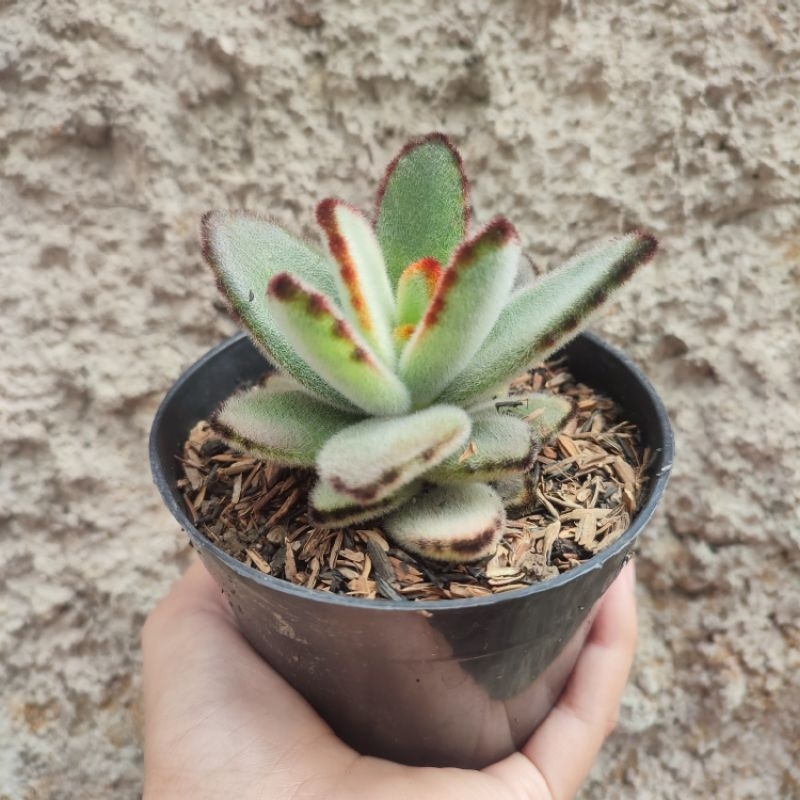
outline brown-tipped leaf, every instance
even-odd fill
[[[213,417],[212,428],[234,447],[255,457],[286,466],[313,467],[317,456],[325,443],[335,434],[358,421],[358,416],[340,411],[300,390],[297,385],[281,376],[272,376],[265,385],[241,391],[227,399]]]
[[[389,418],[368,419],[343,430],[327,442],[317,458],[317,468],[320,478],[337,490],[364,504],[375,504],[421,476],[463,445],[469,435],[471,422],[466,412],[456,406],[435,406],[409,415]]]
[[[448,139],[440,133],[435,133],[408,143],[389,166],[378,193],[377,204],[376,232],[383,251],[391,283],[395,287],[402,272],[411,264],[422,258],[430,257],[447,264],[455,248],[466,237],[469,217],[468,185],[459,153]]]
[[[411,392],[414,407],[422,407],[430,403],[470,361],[492,328],[508,298],[516,272],[520,249],[519,239],[513,226],[502,218],[490,223],[473,239],[461,245],[443,274],[424,316],[402,352],[398,371]]]
[[[321,479],[316,482],[309,499],[309,512],[311,520],[317,525],[328,528],[338,528],[363,523],[380,517],[399,508],[418,490],[419,486],[416,482],[403,487],[396,492],[372,503],[364,504],[358,502],[350,495],[338,491],[327,481]]]
[[[241,211],[212,211],[203,216],[201,233],[204,257],[216,276],[218,287],[226,299],[234,316],[243,324],[255,342],[270,360],[305,387],[329,402],[344,408],[352,408],[351,404],[300,358],[277,326],[267,306],[266,294],[269,281],[279,272],[289,270],[316,290],[328,294],[335,291],[331,264],[326,256],[271,222],[249,212]]]
[[[361,212],[342,202],[334,199],[328,199],[321,202],[317,209],[317,218],[327,237],[330,254],[338,266],[339,294],[343,308],[349,320],[370,344],[378,355],[389,365],[394,365],[395,353],[392,334],[395,314],[394,301],[381,250],[371,223]]]
[[[427,474],[425,478],[436,483],[490,482],[526,471],[531,467],[539,449],[539,442],[523,419],[495,414],[474,419],[469,441],[463,450],[450,456]]]
[[[586,253],[576,256],[561,267],[515,295],[506,305],[486,340],[466,367],[441,394],[439,400],[463,404],[485,396],[532,365],[541,361],[576,335],[586,323],[588,319],[639,266],[649,260],[655,252],[658,243],[652,235],[637,232],[613,240]]]
[[[385,518],[383,524],[386,533],[401,548],[432,560],[454,562],[470,562],[492,556],[504,531],[506,516],[501,498],[491,487],[481,482],[461,485],[437,486],[417,495],[398,510]]]
[[[329,384],[355,405],[369,414],[380,415],[401,414],[409,410],[410,400],[408,392],[402,382],[374,352],[368,343],[345,319],[329,298],[286,272],[274,277],[269,284],[268,305],[277,325],[297,352]]]

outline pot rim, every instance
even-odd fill
[[[635,377],[654,406],[656,414],[655,426],[663,443],[661,449],[663,466],[653,475],[647,501],[637,512],[630,526],[621,537],[578,567],[522,589],[473,598],[403,601],[352,597],[303,587],[263,573],[239,561],[212,543],[196,528],[174,496],[158,456],[156,436],[168,407],[186,379],[202,369],[223,350],[248,336],[241,330],[211,349],[181,374],[164,397],[154,418],[149,439],[149,455],[153,479],[168,509],[188,535],[195,548],[207,551],[242,578],[250,580],[268,589],[306,600],[353,608],[370,609],[383,612],[448,612],[518,600],[571,583],[590,571],[601,569],[605,562],[630,546],[652,517],[668,483],[674,460],[674,435],[663,401],[638,366],[622,351],[608,344],[595,334],[584,332],[580,334],[605,350]]]

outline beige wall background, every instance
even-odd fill
[[[664,396],[676,426],[679,456],[664,507],[643,540],[639,557],[641,642],[620,723],[581,795],[582,800],[800,797],[800,632],[799,417],[800,319],[800,10],[793,0],[622,1],[486,0],[328,3],[86,0],[0,1],[0,377],[0,799],[139,797],[141,764],[137,724],[139,629],[146,614],[188,562],[185,540],[150,486],[146,444],[150,420],[162,395],[184,367],[233,330],[198,253],[198,218],[206,208],[236,206],[263,210],[298,233],[311,235],[314,203],[332,193],[368,208],[383,165],[408,136],[439,128],[462,148],[472,180],[478,221],[502,212],[521,229],[528,253],[543,270],[596,239],[638,226],[653,230],[664,243],[661,253],[593,327],[640,363]]]

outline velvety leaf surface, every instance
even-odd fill
[[[269,285],[268,306],[277,324],[296,350],[325,380],[345,397],[367,413],[377,416],[399,414],[409,411],[410,401],[408,392],[400,380],[372,350],[367,342],[347,322],[329,298],[287,273],[274,276]]]
[[[338,491],[327,481],[320,479],[316,483],[309,497],[309,510],[312,521],[318,525],[331,528],[344,527],[375,519],[399,508],[417,491],[419,484],[415,482],[406,486],[374,503],[361,504],[350,495]]]
[[[405,416],[380,419],[367,419],[342,431],[328,441],[318,456],[317,465],[319,476],[338,491],[349,495],[357,501],[368,503],[378,502],[422,475],[464,444],[469,434],[471,422],[466,412],[457,407],[439,405]]]
[[[379,191],[377,205],[376,232],[384,254],[392,286],[396,286],[402,272],[411,264],[425,257],[431,257],[443,264],[448,263],[456,247],[466,236],[469,217],[468,185],[463,170],[461,157],[446,137],[441,134],[432,135],[410,142],[390,164]]]
[[[340,201],[329,199],[321,202],[317,209],[317,218],[326,235],[330,253],[339,268],[337,274],[341,304],[347,318],[372,346],[376,353],[390,366],[395,362],[393,331],[395,312],[392,290],[388,279],[382,253],[371,222],[359,211]]]
[[[533,286],[516,294],[505,307],[488,337],[464,370],[441,395],[441,401],[461,403],[483,396],[545,358],[575,336],[586,323],[590,314],[607,301],[612,294],[637,268],[652,257],[657,247],[655,237],[637,232],[621,237],[573,258],[561,267],[537,281]]]
[[[330,262],[326,256],[271,222],[245,211],[212,211],[203,216],[202,227],[203,254],[216,276],[218,287],[227,300],[233,314],[243,325],[260,348],[271,361],[311,391],[340,407],[351,408],[351,404],[328,384],[297,354],[276,325],[267,305],[267,287],[272,277],[279,272],[288,271],[300,277],[311,287],[326,294],[334,293],[335,285]]]
[[[421,320],[431,301],[443,271],[441,264],[433,258],[423,258],[407,267],[403,272],[397,286],[397,326],[413,329]],[[410,335],[402,338],[410,338]]]
[[[468,443],[462,450],[449,456],[426,475],[426,479],[439,483],[457,483],[475,481],[489,482],[525,471],[531,467],[539,448],[539,441],[533,435],[527,423],[521,418],[496,414],[474,419]]]
[[[475,238],[461,245],[454,255],[452,262],[443,273],[430,304],[403,351],[399,363],[399,372],[411,392],[414,407],[421,407],[431,402],[470,361],[495,323],[509,295],[516,271],[520,250],[519,239],[513,226],[505,220],[497,219],[484,228]]]
[[[395,512],[388,515],[383,522],[385,531],[399,547],[433,560],[467,562],[490,556],[495,550],[504,530],[506,516],[501,498],[491,487],[481,482],[461,485],[438,486],[417,495]]]
[[[533,393],[526,395],[516,395],[500,402],[492,401],[470,411],[470,415],[476,420],[504,415],[524,420],[537,440],[542,443],[546,442],[562,428],[574,411],[572,403],[564,397],[547,393]]]
[[[517,474],[491,484],[500,496],[506,509],[507,514],[513,517],[530,513],[536,505],[536,488],[529,474]]]
[[[313,467],[318,454],[327,440],[346,427],[357,422],[359,417],[336,409],[276,376],[269,379],[266,385],[249,389],[231,396],[215,414],[212,422],[213,428],[235,447],[256,457],[286,466]]]

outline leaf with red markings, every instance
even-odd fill
[[[470,432],[470,419],[464,410],[457,407],[437,405],[412,414],[384,419],[368,419],[350,426],[332,437],[321,450],[316,462],[318,475],[338,491],[366,504],[378,502],[420,477],[463,446]]]
[[[359,421],[359,416],[339,410],[303,391],[299,385],[284,376],[274,374],[262,385],[236,393],[226,400],[212,418],[212,428],[234,447],[255,457],[274,463],[287,466],[313,467],[317,456],[324,445],[335,434]]]
[[[405,269],[400,277],[397,288],[397,324],[399,328],[408,328],[412,332],[422,318],[432,299],[443,272],[441,264],[434,258],[426,257],[412,264]]]
[[[467,235],[469,219],[469,190],[460,155],[444,134],[434,133],[408,143],[389,166],[378,193],[376,230],[386,262],[391,283],[394,288],[407,265],[430,256],[443,264],[448,263],[454,251]]]
[[[516,272],[520,249],[519,239],[513,226],[505,219],[496,219],[488,225],[473,239],[461,245],[454,255],[451,263],[443,273],[424,315],[402,352],[398,371],[411,392],[414,408],[427,405],[464,369],[492,328],[509,296]]]
[[[514,295],[504,308],[488,337],[466,367],[441,394],[441,401],[460,403],[490,395],[496,388],[545,358],[565,344],[585,326],[591,313],[604,304],[638,267],[650,260],[657,248],[656,238],[648,234],[636,232],[616,239],[573,258],[559,268],[540,279],[532,286]]]
[[[489,486],[481,482],[461,485],[438,486],[422,493],[385,518],[383,526],[390,538],[403,549],[433,560],[468,562],[491,556],[504,532],[506,517],[501,497]]]
[[[307,361],[326,381],[351,402],[369,414],[380,416],[406,413],[410,407],[410,397],[404,384],[374,352],[368,343],[345,319],[329,298],[288,273],[280,273],[270,281],[268,292],[268,305],[277,325],[301,357]]]
[[[394,301],[381,250],[371,223],[361,212],[342,202],[334,199],[326,199],[317,206],[317,218],[326,235],[330,253],[339,268],[337,273],[340,299],[346,316],[372,346],[377,354],[389,365],[394,365],[395,355],[392,333],[395,314]]]
[[[300,358],[275,324],[266,302],[266,289],[271,278],[279,272],[290,270],[316,290],[328,294],[335,290],[331,267],[327,257],[308,244],[296,238],[275,224],[252,213],[243,211],[213,211],[204,215],[202,222],[203,255],[215,274],[218,286],[234,314],[247,329],[255,343],[273,363],[312,392],[339,407],[352,408],[351,404],[328,384],[306,363]]]

